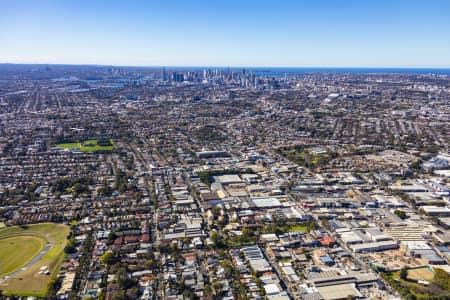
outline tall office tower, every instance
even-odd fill
[[[256,85],[256,80],[257,82],[256,78],[256,75],[255,74],[251,74],[251,82],[255,87]]]
[[[183,82],[184,80],[184,74],[182,73],[173,72],[172,79],[175,82]]]
[[[245,77],[241,77],[240,80],[240,85],[241,87],[245,87],[245,81],[246,81]]]
[[[165,67],[163,67],[162,72],[162,80],[165,81],[167,80],[166,70]]]

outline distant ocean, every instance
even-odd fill
[[[362,73],[385,74],[427,74],[446,75],[450,75],[450,68],[356,68],[334,67],[244,67],[205,66],[200,66],[196,67],[192,66],[188,67],[178,66],[166,67],[167,70],[175,70],[180,71],[185,70],[200,71],[205,69],[210,70],[227,70],[235,72],[241,72],[245,69],[246,73],[253,73],[259,76],[269,76],[280,77],[285,75],[286,72],[289,75],[295,74],[316,73]]]
[[[323,72],[324,73],[365,73],[388,74],[429,74],[446,75],[450,75],[450,69],[432,68],[324,68],[308,68],[248,68],[247,70],[253,72],[258,75],[263,76],[284,76],[285,73],[290,74],[313,73]]]

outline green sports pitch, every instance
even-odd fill
[[[65,225],[52,223],[42,223],[22,226],[7,227],[0,230],[0,289],[6,295],[35,296],[42,297],[46,294],[49,281],[56,275],[60,265],[64,259],[64,248],[67,243],[67,237],[69,233],[69,227]]]
[[[98,142],[100,141],[95,139],[91,139],[89,140],[85,140],[81,142],[73,142],[56,144],[55,146],[64,149],[78,149],[82,152],[104,152],[102,151],[108,152],[113,150],[114,148],[114,141],[111,139],[102,142]]]

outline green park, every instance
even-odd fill
[[[79,142],[71,142],[59,143],[54,146],[64,149],[66,149],[73,150],[78,149],[82,152],[109,152],[113,150],[114,148],[114,141],[111,139],[90,139]]]

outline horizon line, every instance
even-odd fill
[[[426,69],[449,70],[450,66],[290,66],[268,65],[253,65],[255,66],[247,65],[249,66],[241,65],[232,65],[228,66],[224,65],[155,65],[136,65],[106,64],[84,63],[45,63],[41,62],[37,63],[27,63],[23,62],[19,63],[15,62],[0,62],[0,65],[44,65],[67,66],[81,66],[104,67],[123,67],[154,68],[226,68],[272,68],[276,69],[280,68],[289,69],[305,69],[309,68],[316,69],[382,69]]]

